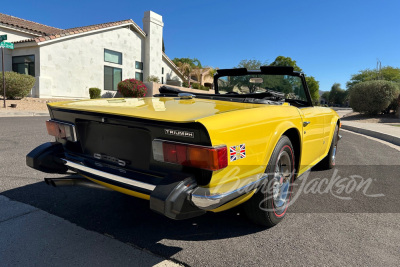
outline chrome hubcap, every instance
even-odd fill
[[[272,185],[272,189],[274,205],[275,208],[280,208],[284,206],[288,200],[288,196],[291,179],[292,173],[292,164],[290,159],[290,155],[284,150],[280,155],[276,166]]]
[[[332,156],[332,164],[335,165],[336,152],[337,146],[334,146]]]

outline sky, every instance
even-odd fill
[[[351,76],[364,69],[375,69],[378,60],[385,66],[400,67],[400,0],[347,0],[325,1],[321,0],[251,1],[226,0],[212,1],[208,0],[198,1],[156,1],[152,0],[140,1],[127,0],[109,1],[59,1],[55,0],[31,1],[20,0],[17,5],[15,1],[2,1],[0,12],[6,14],[63,29],[128,19],[133,19],[141,28],[144,11],[151,10],[163,16],[165,52],[172,59],[176,57],[198,58],[204,66],[223,68],[231,68],[237,66],[242,59],[255,59],[271,63],[279,55],[293,58],[307,76],[314,76],[320,83],[320,91],[329,91],[333,83],[340,83],[344,89]]]

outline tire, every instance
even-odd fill
[[[295,160],[293,147],[290,140],[287,136],[282,136],[278,142],[272,154],[265,172],[266,178],[264,183],[253,196],[253,197],[244,204],[244,212],[250,220],[259,225],[267,227],[271,227],[279,223],[285,217],[291,196],[293,187],[293,183],[295,176]]]
[[[332,140],[331,144],[330,149],[326,157],[318,164],[318,168],[324,170],[332,169],[335,166],[336,162],[335,163],[337,150],[338,138],[338,133],[339,129],[337,125],[336,125],[334,134]]]

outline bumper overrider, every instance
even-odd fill
[[[261,185],[265,177],[261,176],[243,183],[219,188],[218,193],[212,193],[217,191],[215,188],[207,188],[198,186],[193,176],[189,174],[180,173],[160,174],[138,172],[118,167],[118,168],[105,164],[97,163],[84,158],[65,154],[61,143],[53,142],[55,143],[45,143],[31,151],[26,158],[27,165],[32,168],[49,173],[65,173],[69,170],[76,172],[88,180],[80,183],[81,178],[76,177],[68,178],[47,178],[46,183],[53,185],[57,185],[57,179],[62,180],[62,185],[73,185],[86,184],[92,181],[104,185],[140,193],[150,200],[150,209],[173,219],[184,219],[199,216],[207,211],[215,209],[222,206],[239,197],[255,189]],[[65,181],[70,179],[70,184]]]

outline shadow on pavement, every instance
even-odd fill
[[[129,243],[167,257],[172,256],[183,249],[179,247],[166,246],[158,242],[164,239],[188,241],[200,241],[224,239],[238,236],[242,236],[265,230],[252,224],[243,216],[239,216],[239,208],[220,213],[208,213],[202,216],[188,220],[176,221],[155,213],[149,209],[149,202],[116,192],[82,187],[52,187],[41,182],[3,192],[2,194],[8,198],[28,204],[65,219],[77,225],[86,229],[111,236],[122,242]]]

